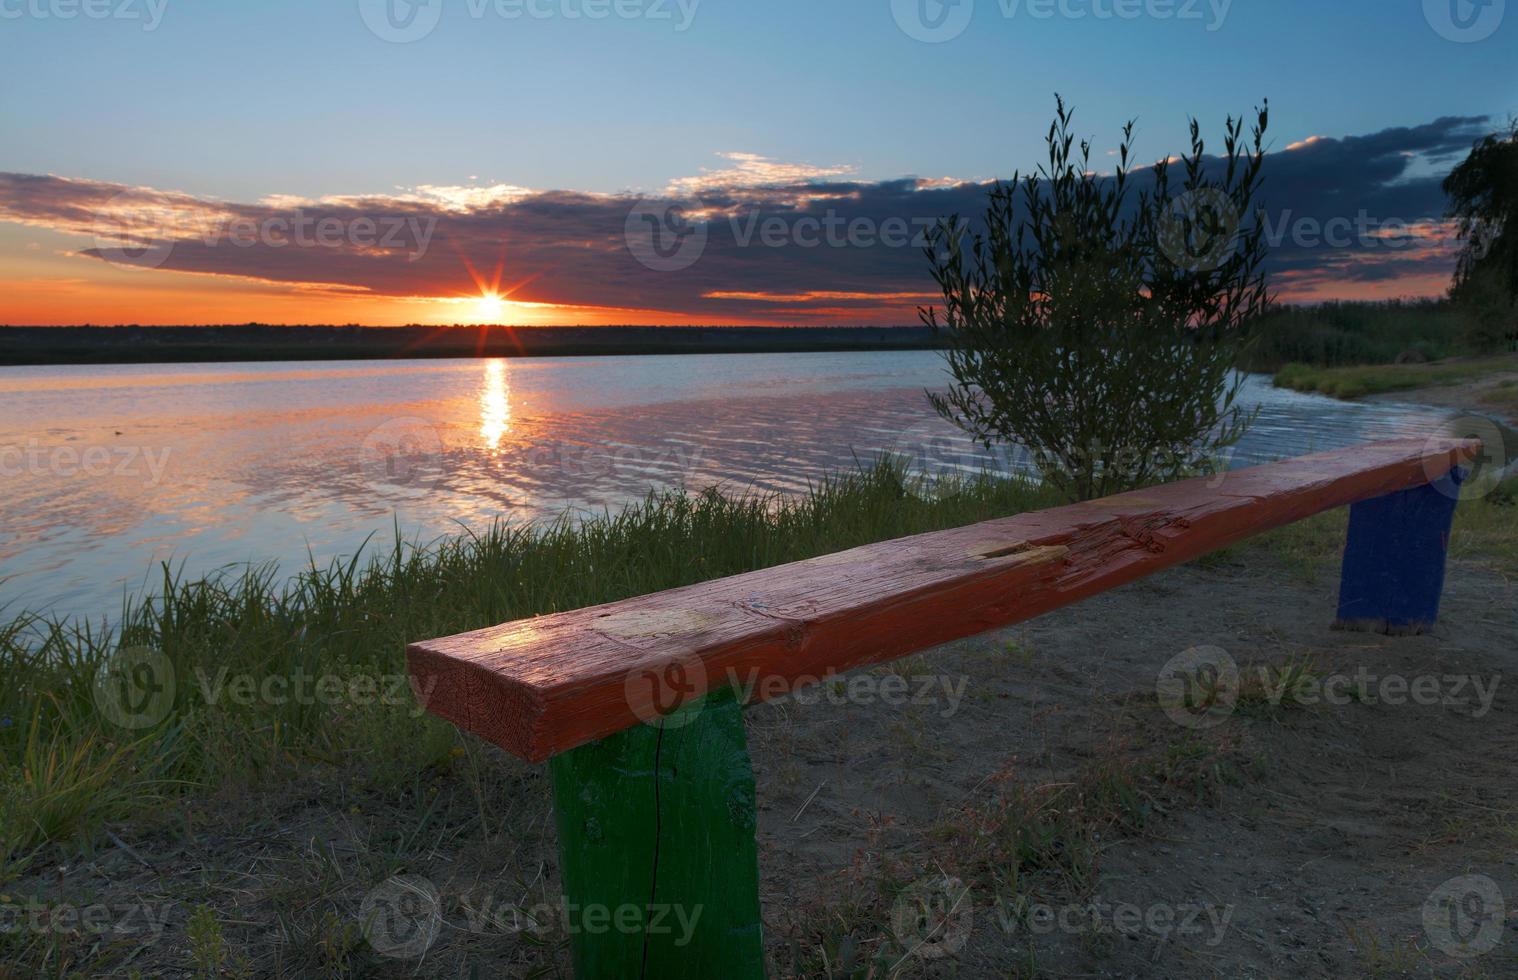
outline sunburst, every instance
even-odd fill
[[[507,305],[507,300],[498,293],[491,291],[485,291],[478,299],[473,301],[471,308],[471,318],[474,322],[484,324],[498,324],[503,320]]]

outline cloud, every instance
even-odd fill
[[[699,176],[679,178],[671,182],[667,193],[673,196],[689,196],[700,197],[703,193],[715,191],[723,192],[740,187],[762,187],[794,184],[850,175],[855,169],[847,166],[821,167],[802,164],[781,163],[757,154],[741,152],[724,152],[716,155],[733,162],[734,166],[714,171],[705,171]]]
[[[51,229],[85,239],[78,255],[171,271],[248,279],[301,289],[409,299],[476,296],[497,278],[514,301],[664,313],[714,322],[907,322],[936,295],[922,251],[925,230],[948,215],[976,216],[983,211],[988,183],[947,178],[858,181],[850,168],[784,164],[754,154],[728,153],[729,167],[676,181],[657,199],[517,187],[513,185],[424,186],[380,194],[302,198],[278,196],[247,204],[201,198],[177,192],[53,176],[0,173],[0,220]],[[1454,266],[1453,228],[1443,221],[1442,176],[1491,125],[1482,117],[1449,117],[1366,135],[1294,141],[1266,161],[1264,199],[1275,247],[1269,263],[1278,291],[1287,299],[1348,295],[1436,292]],[[1146,187],[1148,170],[1134,174],[1135,191]],[[645,246],[630,249],[629,234]]]

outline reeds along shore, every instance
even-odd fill
[[[396,538],[387,549],[372,546],[347,561],[294,573],[270,563],[190,581],[164,566],[160,587],[97,619],[61,619],[10,610],[0,624],[0,881],[47,851],[89,849],[108,823],[150,814],[166,799],[241,791],[277,794],[282,777],[333,765],[373,782],[400,780],[444,762],[461,748],[456,729],[423,713],[405,680],[404,645],[419,638],[448,635],[530,616],[612,601],[890,539],[1057,505],[1053,491],[1027,480],[986,477],[925,483],[891,459],[816,484],[804,496],[757,495],[719,490],[656,493],[617,512],[534,525],[503,522],[424,545]],[[1503,575],[1518,575],[1518,479],[1511,479],[1458,511],[1451,553],[1490,562]],[[1268,546],[1302,569],[1331,561],[1343,543],[1343,513],[1330,513],[1202,560],[1226,562],[1237,549]],[[122,705],[100,679],[125,649],[152,658],[155,712],[122,721]]]
[[[459,739],[452,727],[423,715],[404,679],[406,642],[656,591],[919,532],[957,526],[1057,503],[1049,491],[1027,481],[984,478],[928,485],[907,477],[898,462],[886,461],[819,484],[800,497],[760,496],[717,490],[657,493],[618,512],[539,525],[502,523],[421,546],[397,537],[387,550],[372,547],[350,560],[294,574],[270,564],[190,581],[164,566],[160,586],[146,597],[129,599],[111,620],[54,619],[14,611],[0,625],[0,841],[6,862],[18,863],[47,846],[89,846],[107,822],[132,816],[171,796],[257,784],[294,766],[355,765],[377,778],[417,771],[447,756]],[[122,725],[115,694],[97,683],[122,650],[143,652],[153,689],[171,688],[168,701]]]
[[[165,569],[157,591],[126,604],[109,620],[57,620],[17,613],[0,622],[0,910],[80,902],[114,875],[114,897],[136,888],[174,921],[172,939],[138,961],[150,975],[155,963],[260,956],[297,974],[358,975],[347,967],[366,958],[356,894],[386,878],[467,855],[457,868],[490,867],[498,874],[485,885],[547,901],[539,837],[546,827],[541,772],[423,712],[403,673],[406,642],[635,595],[906,535],[1059,504],[1048,491],[1028,482],[977,479],[931,486],[906,477],[899,464],[884,463],[818,484],[806,495],[757,497],[735,492],[662,493],[615,513],[536,526],[500,524],[422,546],[398,540],[341,563],[287,574],[270,564],[192,582]],[[1327,589],[1345,540],[1346,512],[1340,509],[1197,560],[1197,573],[1272,592],[1284,571]],[[67,976],[129,962],[143,950],[139,936],[103,946],[94,934],[0,930],[0,976]],[[1450,547],[1454,560],[1488,565],[1502,580],[1518,576],[1518,479],[1460,506]],[[1016,788],[1002,824],[1015,832],[1042,813],[1068,813],[1083,842],[1129,811],[1111,801],[1150,778],[1105,756],[1096,760],[1073,794],[1095,806],[1073,809],[1063,781],[1057,810]],[[97,682],[125,651],[151,668],[141,704],[118,701]],[[264,903],[281,939],[272,947],[242,946],[248,911],[227,911],[240,902]],[[990,676],[1011,676],[1033,656],[1005,638],[982,646]],[[1221,748],[1175,762],[1173,746],[1161,750],[1171,783],[1231,762]],[[508,938],[506,956],[553,957],[553,952]],[[271,863],[250,879],[246,862],[254,841]],[[457,956],[483,955],[474,934],[457,933]],[[1087,875],[1092,864],[1077,855],[1070,874]],[[59,892],[60,869],[71,869],[71,891]],[[122,726],[123,709],[146,713]],[[354,844],[328,854],[332,838]],[[259,975],[248,966],[219,975]]]

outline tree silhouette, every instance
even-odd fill
[[[1442,186],[1449,197],[1449,216],[1458,220],[1460,235],[1464,242],[1451,287],[1451,298],[1466,311],[1470,326],[1465,336],[1468,343],[1480,350],[1518,347],[1518,118],[1511,120],[1507,131],[1488,135],[1475,144],[1469,156],[1448,175]]]

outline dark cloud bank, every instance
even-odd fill
[[[0,218],[90,236],[98,243],[81,254],[168,270],[238,276],[315,288],[393,296],[463,296],[479,294],[478,276],[492,281],[497,267],[516,300],[701,316],[708,322],[767,320],[792,323],[903,320],[933,292],[919,246],[921,229],[947,214],[976,215],[984,208],[985,184],[907,179],[878,182],[831,180],[759,186],[698,182],[700,199],[675,202],[706,218],[706,240],[661,235],[654,250],[649,235],[678,221],[660,209],[672,202],[570,192],[505,190],[490,196],[434,191],[402,196],[236,204],[58,177],[0,173]],[[1492,124],[1484,117],[1446,117],[1424,124],[1353,137],[1313,139],[1270,154],[1263,197],[1271,221],[1273,285],[1287,297],[1327,289],[1353,297],[1367,285],[1409,282],[1449,273],[1456,245],[1441,218],[1446,207],[1439,181]],[[145,250],[120,251],[123,241],[148,246]]]

